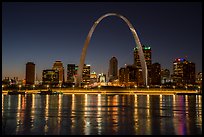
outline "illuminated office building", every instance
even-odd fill
[[[90,83],[96,83],[97,81],[97,76],[96,72],[93,71],[90,75]]]
[[[137,84],[136,80],[137,82],[136,71],[136,67],[133,65],[126,65],[126,66],[119,69],[119,84],[123,86],[132,86],[137,85]]]
[[[58,60],[54,62],[53,67],[52,69],[60,71],[59,72],[59,84],[62,84],[64,81],[64,70],[63,63],[60,61]]]
[[[88,65],[84,64],[82,75],[82,81],[83,79],[82,84],[83,85],[89,85],[90,83],[90,65],[86,64]]]
[[[45,69],[47,70],[43,70],[42,78],[42,82],[45,86],[45,84],[48,85],[55,85],[55,87],[58,83],[59,85],[59,71],[58,70],[50,69]]]
[[[135,47],[134,50],[134,64],[132,65],[136,66],[137,71],[136,73],[137,81],[137,85],[144,85],[142,73],[142,69],[141,64],[139,57],[138,47]],[[148,75],[148,84],[151,84],[151,67],[152,63],[151,54],[151,47],[143,45],[144,46],[142,46],[145,59],[146,65],[147,65]]]
[[[79,67],[74,64],[68,64],[67,67],[67,83],[74,83],[76,78],[78,68]]]
[[[166,69],[161,69],[161,83],[164,84],[170,82],[170,70]]]
[[[187,85],[190,86],[190,85],[194,85],[195,83],[195,63],[187,61],[186,59],[182,58],[177,58],[173,63],[173,76],[172,74],[173,81],[176,86],[183,87]]]

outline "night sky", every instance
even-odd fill
[[[78,65],[80,58],[82,49],[87,35],[94,22],[103,15],[110,12],[118,13],[124,16],[131,22],[135,29],[142,44],[152,47],[152,63],[159,62],[162,68],[167,68],[172,72],[174,58],[185,57],[190,61],[196,63],[196,73],[202,71],[202,3],[177,3],[179,2],[171,3],[166,2],[162,3],[154,2],[150,3],[148,2],[140,3],[136,2],[130,3],[116,3],[86,2],[66,3],[30,2],[12,2],[8,3],[4,2],[2,6],[2,78],[9,77],[17,77],[20,79],[25,79],[25,71],[26,63],[30,61],[36,64],[37,79],[41,80],[42,70],[52,68],[53,64],[56,60],[61,60],[64,66],[66,75],[67,64],[73,63]],[[114,56],[118,59],[119,67],[124,67],[125,64],[133,64],[133,48],[136,46],[131,32],[125,22],[121,19],[117,17],[112,16],[104,19],[97,26],[92,36],[87,52],[85,63],[92,65],[90,70],[99,73],[107,73],[110,58]]]

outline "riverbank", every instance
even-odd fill
[[[53,91],[61,92],[63,94],[145,94],[158,95],[162,94],[169,95],[202,95],[201,92],[190,90],[165,90],[145,89],[126,89],[121,90],[107,89],[53,89]],[[22,90],[19,92],[25,92],[25,94],[37,94],[42,90]],[[9,94],[7,93],[12,91],[9,91],[3,90],[2,93],[3,94]]]

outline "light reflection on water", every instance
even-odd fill
[[[30,135],[36,135],[40,134],[45,135],[115,135],[126,135],[130,134],[137,135],[191,135],[202,134],[202,95],[145,95],[129,94],[131,95],[123,94],[116,95],[110,94],[91,94],[51,95],[45,95],[32,94],[28,95],[2,95],[2,134],[14,134],[19,135],[23,134]]]

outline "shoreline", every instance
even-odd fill
[[[56,91],[63,94],[128,94],[145,95],[201,95],[203,94],[197,91],[187,90],[150,90],[152,89],[146,90],[136,90],[130,89],[129,91],[128,89],[122,90],[114,90],[107,89],[109,90],[99,89],[60,89],[53,89],[53,91]],[[37,94],[42,90],[20,90],[19,94],[20,93],[25,92],[25,94]],[[2,94],[9,94],[7,93],[12,91],[4,90],[3,89]]]

